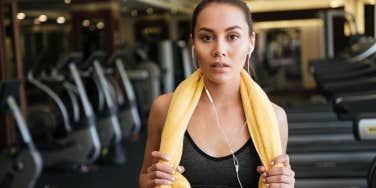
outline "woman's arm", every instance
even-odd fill
[[[149,185],[158,184],[165,184],[170,183],[162,178],[158,178],[155,176],[159,175],[164,176],[168,178],[166,174],[164,174],[158,170],[155,164],[159,160],[157,159],[162,159],[167,160],[168,156],[163,155],[162,153],[158,152],[160,144],[162,131],[167,114],[168,108],[173,94],[166,94],[157,98],[153,103],[149,114],[146,146],[144,155],[144,159],[140,173],[139,180],[139,184],[141,188],[155,187]],[[171,169],[163,169],[167,171]],[[161,168],[166,168],[162,166]]]
[[[283,154],[287,154],[286,153],[288,138],[288,125],[286,111],[285,113],[284,109],[277,105],[273,103],[273,106],[276,114],[279,127],[280,136],[282,147]]]
[[[295,183],[295,172],[291,168],[288,155],[286,153],[288,137],[288,128],[287,117],[285,111],[280,107],[274,104],[273,105],[279,126],[280,137],[281,141],[283,154],[273,159],[270,165],[273,166],[279,163],[283,163],[285,167],[273,168],[268,171],[267,172],[264,166],[259,166],[257,169],[258,173],[260,173],[262,180],[267,184],[269,188],[293,188]]]

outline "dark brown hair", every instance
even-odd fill
[[[192,22],[191,33],[193,38],[194,36],[194,30],[197,22],[197,18],[201,11],[210,4],[213,3],[222,3],[232,5],[241,9],[244,14],[249,30],[249,35],[252,35],[253,31],[253,22],[250,10],[247,5],[246,3],[241,0],[202,0],[196,7],[194,10],[192,17]]]

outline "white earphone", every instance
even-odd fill
[[[191,55],[192,59],[192,64],[195,69],[198,69],[198,63],[196,62],[195,51],[195,47],[192,45]]]
[[[251,42],[249,45],[249,50],[248,54],[251,54],[253,51],[253,46]]]
[[[240,188],[243,188],[243,185],[240,179],[239,174],[239,169],[240,167],[238,159],[236,156],[234,151],[232,150],[231,145],[224,131],[221,127],[218,113],[215,105],[214,102],[213,98],[210,93],[206,86],[204,86],[205,91],[210,103],[212,104],[215,114],[216,118],[217,126],[219,130],[220,130],[222,135],[225,139],[225,141],[231,153],[234,166],[236,174],[236,177],[240,186]]]

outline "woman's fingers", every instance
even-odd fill
[[[147,174],[149,181],[150,179],[149,186],[153,188],[158,185],[171,185],[175,178],[173,175],[175,172],[171,167],[166,164],[159,163],[155,163],[147,169]]]
[[[295,175],[294,170],[293,172],[290,168],[286,167],[282,167],[284,168],[276,168],[272,169],[267,172],[266,173],[267,176],[273,176],[284,175],[294,177]]]
[[[154,188],[155,186],[162,185],[171,185],[175,179],[174,175],[178,169],[176,170],[175,170],[167,164],[163,163],[160,163],[160,161],[170,161],[171,159],[169,156],[161,152],[157,151],[152,151],[151,154],[153,162],[152,161],[153,164],[147,168],[148,186],[146,187],[150,188]]]
[[[294,185],[288,184],[274,183],[270,183],[272,184],[266,184],[267,186],[267,188],[294,188]]]
[[[164,163],[160,163],[159,161],[170,161],[171,159],[169,156],[161,152],[157,151],[153,151],[151,154],[153,159],[153,164],[149,167],[147,169],[147,175],[149,180],[148,187],[154,188],[155,186],[162,185],[171,185],[175,180],[174,174],[177,172],[179,173],[183,173],[186,169],[182,166],[178,166],[175,170],[170,166],[169,165]]]
[[[263,176],[259,177],[264,179],[261,180],[265,182],[264,183],[268,185],[267,187],[271,188],[276,187],[283,187],[290,188],[291,186],[293,187],[295,183],[295,177],[294,179],[295,173],[295,172],[290,169],[292,168],[286,167],[283,167],[279,168],[275,168],[268,171],[261,175]]]
[[[278,164],[283,164],[283,167],[272,168],[268,171],[262,174],[262,176],[264,183],[269,186],[266,187],[270,188],[275,188],[273,187],[279,188],[284,187],[289,188],[294,186],[295,182],[295,172],[291,169],[289,161],[289,156],[287,155],[280,155],[273,159],[270,164],[272,167]]]
[[[169,161],[171,160],[169,156],[161,152],[157,151],[153,151],[151,154],[153,158],[154,162],[154,163],[159,161],[160,160]]]
[[[150,173],[149,174],[149,178],[154,179],[162,179],[167,180],[173,182],[175,179],[175,177],[171,174],[165,172],[159,171],[154,171]]]
[[[263,166],[258,166],[257,168],[257,172],[260,174],[262,174],[266,172],[266,168]]]
[[[154,164],[147,169],[147,172],[151,173],[149,172],[160,171],[166,173],[171,174],[171,175],[175,173],[175,170],[166,164],[160,163],[156,163]]]
[[[276,176],[270,176],[264,177],[264,180],[263,181],[267,184],[277,183],[284,184],[293,184],[295,182],[294,178],[293,178],[290,176],[283,175],[280,175]]]
[[[149,187],[148,185],[149,188],[154,188],[155,186],[162,185],[171,185],[172,183],[171,181],[163,179],[151,179],[149,183],[148,182]]]
[[[184,166],[178,166],[177,169],[180,174],[184,173],[185,171],[185,170]]]
[[[291,176],[281,175],[277,175],[279,176],[269,176],[264,178],[264,182],[267,184],[279,183],[280,184],[292,184],[293,182],[293,178],[289,177]]]

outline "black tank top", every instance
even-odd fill
[[[183,151],[180,165],[184,166],[185,170],[183,174],[188,180],[193,188],[239,188],[240,186],[237,179],[232,157],[231,155],[219,158],[210,156],[201,150],[198,147],[190,136],[186,131],[184,139]],[[257,188],[258,186],[259,175],[256,170],[257,166],[261,164],[260,159],[253,144],[252,139],[249,139],[246,144],[239,149],[235,154],[239,162],[239,176],[244,188]]]

